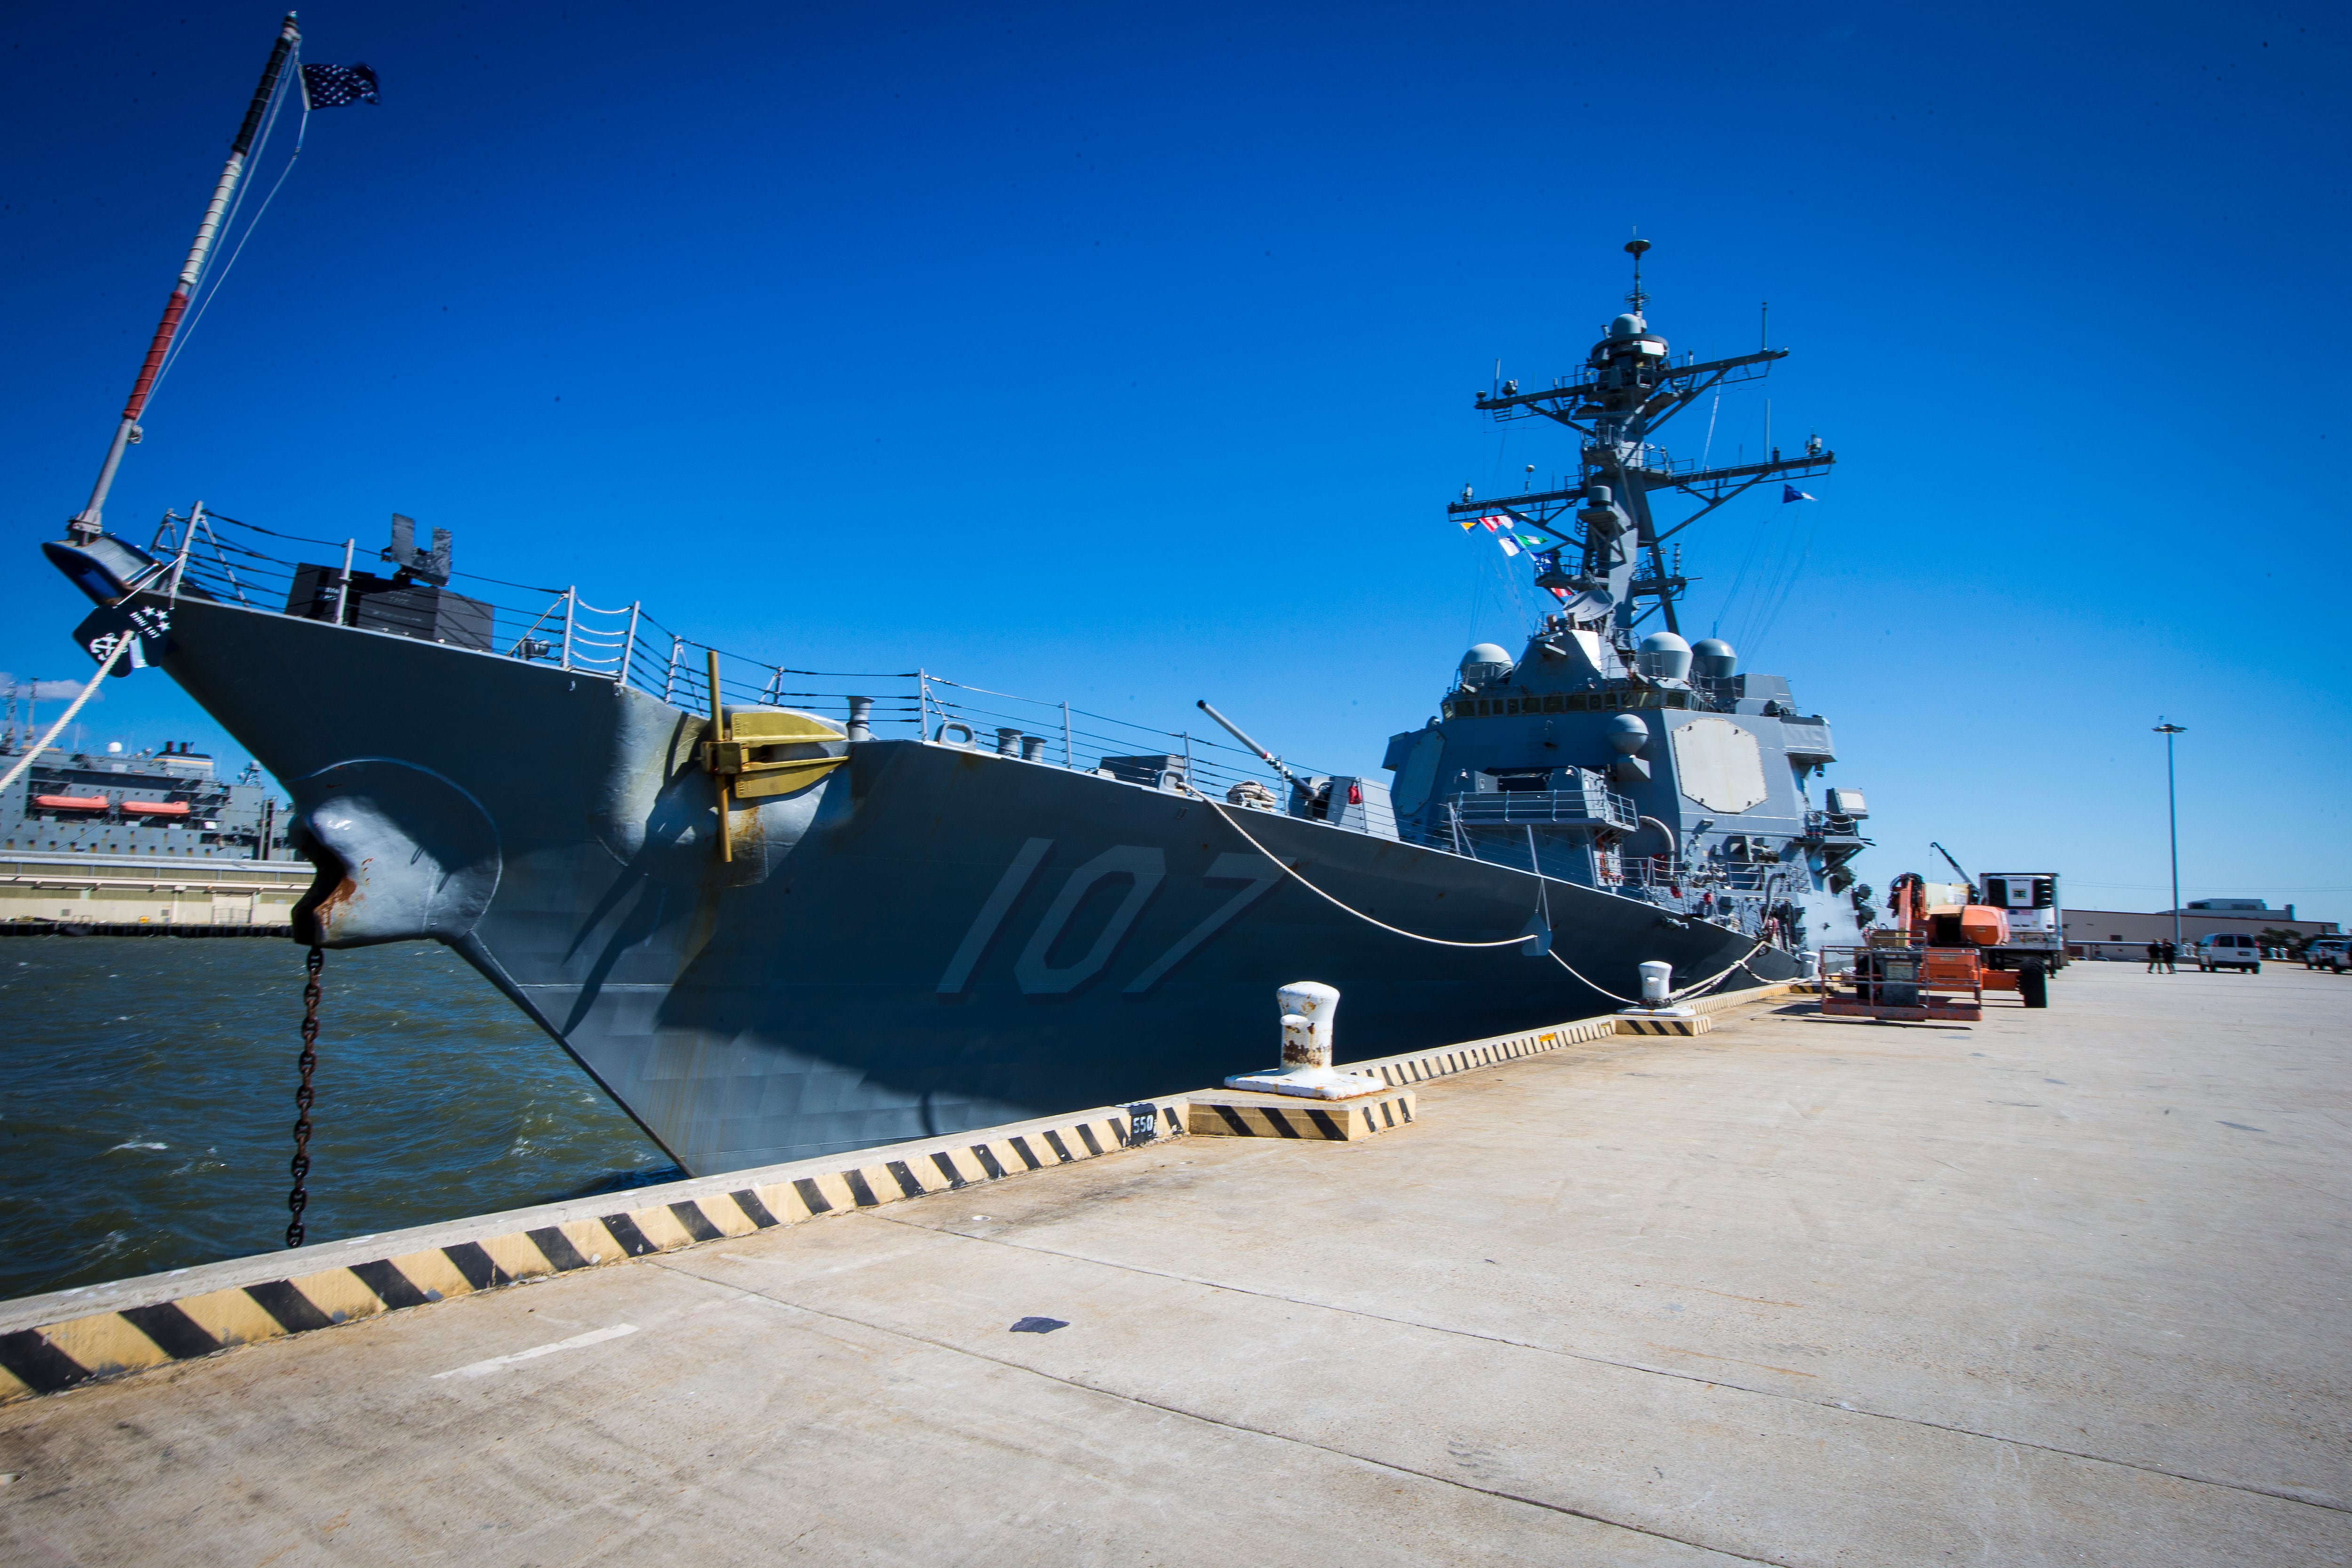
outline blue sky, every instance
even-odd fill
[[[1832,721],[1843,754],[1830,779],[1866,789],[1876,811],[1865,879],[1936,868],[1931,837],[1980,867],[2058,868],[2077,907],[2158,908],[2165,880],[2160,713],[2182,721],[2183,883],[2352,918],[2351,732],[2340,669],[2347,510],[2332,463],[2352,437],[2343,386],[2346,15],[2318,6],[1927,8],[1201,6],[471,6],[413,3],[306,8],[306,58],[374,65],[386,101],[314,115],[303,160],[152,407],[109,511],[126,533],[193,500],[293,532],[378,541],[392,510],[454,531],[461,568],[646,605],[680,630],[794,666],[931,670],[1181,728],[1206,696],[1285,753],[1332,771],[1371,770],[1387,734],[1427,717],[1466,642],[1525,634],[1498,557],[1444,520],[1453,495],[1572,467],[1570,444],[1471,411],[1493,370],[1536,380],[1570,370],[1623,294],[1625,237],[1651,237],[1652,324],[1704,356],[1753,346],[1761,300],[1789,361],[1717,413],[1711,450],[1745,449],[1819,431],[1842,458],[1811,505],[1739,502],[1688,533],[1692,622],[1722,628]],[[129,5],[27,13],[6,40],[5,283],[0,670],[77,679],[79,600],[33,553],[79,505],[275,26],[268,7]],[[160,676],[110,682],[86,738],[229,743]],[[1692,456],[1706,439],[1701,408],[1668,441]]]

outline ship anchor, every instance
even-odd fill
[[[733,861],[730,811],[733,803],[790,794],[818,781],[847,760],[845,756],[781,756],[782,750],[840,740],[840,735],[819,721],[801,714],[785,711],[749,711],[728,715],[720,691],[719,652],[706,650],[710,713],[707,739],[700,748],[700,762],[715,781],[720,859]]]

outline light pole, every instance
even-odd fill
[[[2174,762],[2174,737],[2187,731],[2185,727],[2175,724],[2165,719],[2152,731],[2165,735],[2167,744],[2167,767],[2171,869],[2173,942],[2176,948],[2179,947],[2181,935],[2178,846],[2178,819]]]

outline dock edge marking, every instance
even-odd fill
[[[913,1147],[899,1158],[666,1202],[589,1219],[578,1219],[145,1304],[68,1318],[0,1334],[0,1405],[466,1295],[924,1195],[987,1183],[1185,1133],[1195,1109],[1189,1095],[1176,1095],[995,1138]],[[1475,1042],[1464,1042],[1347,1066],[1377,1076],[1393,1089],[1617,1036],[1617,1020],[1611,1015]],[[1276,1136],[1318,1142],[1349,1138],[1353,1120],[1319,1108],[1269,1131]],[[1704,1014],[1774,998],[1792,989],[1783,984],[1738,991],[1693,1004]],[[1389,1097],[1379,1109],[1384,1126],[1415,1119],[1411,1095]],[[1216,1106],[1213,1115],[1231,1119],[1235,1108]]]

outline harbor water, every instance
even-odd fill
[[[0,1296],[8,1298],[278,1249],[284,1245],[304,952],[289,940],[203,941],[58,936],[0,943],[0,1223],[11,1244],[0,1252]],[[307,1227],[312,1243],[674,1178],[681,1173],[563,1053],[457,956],[436,943],[410,943],[329,952],[324,969]]]

